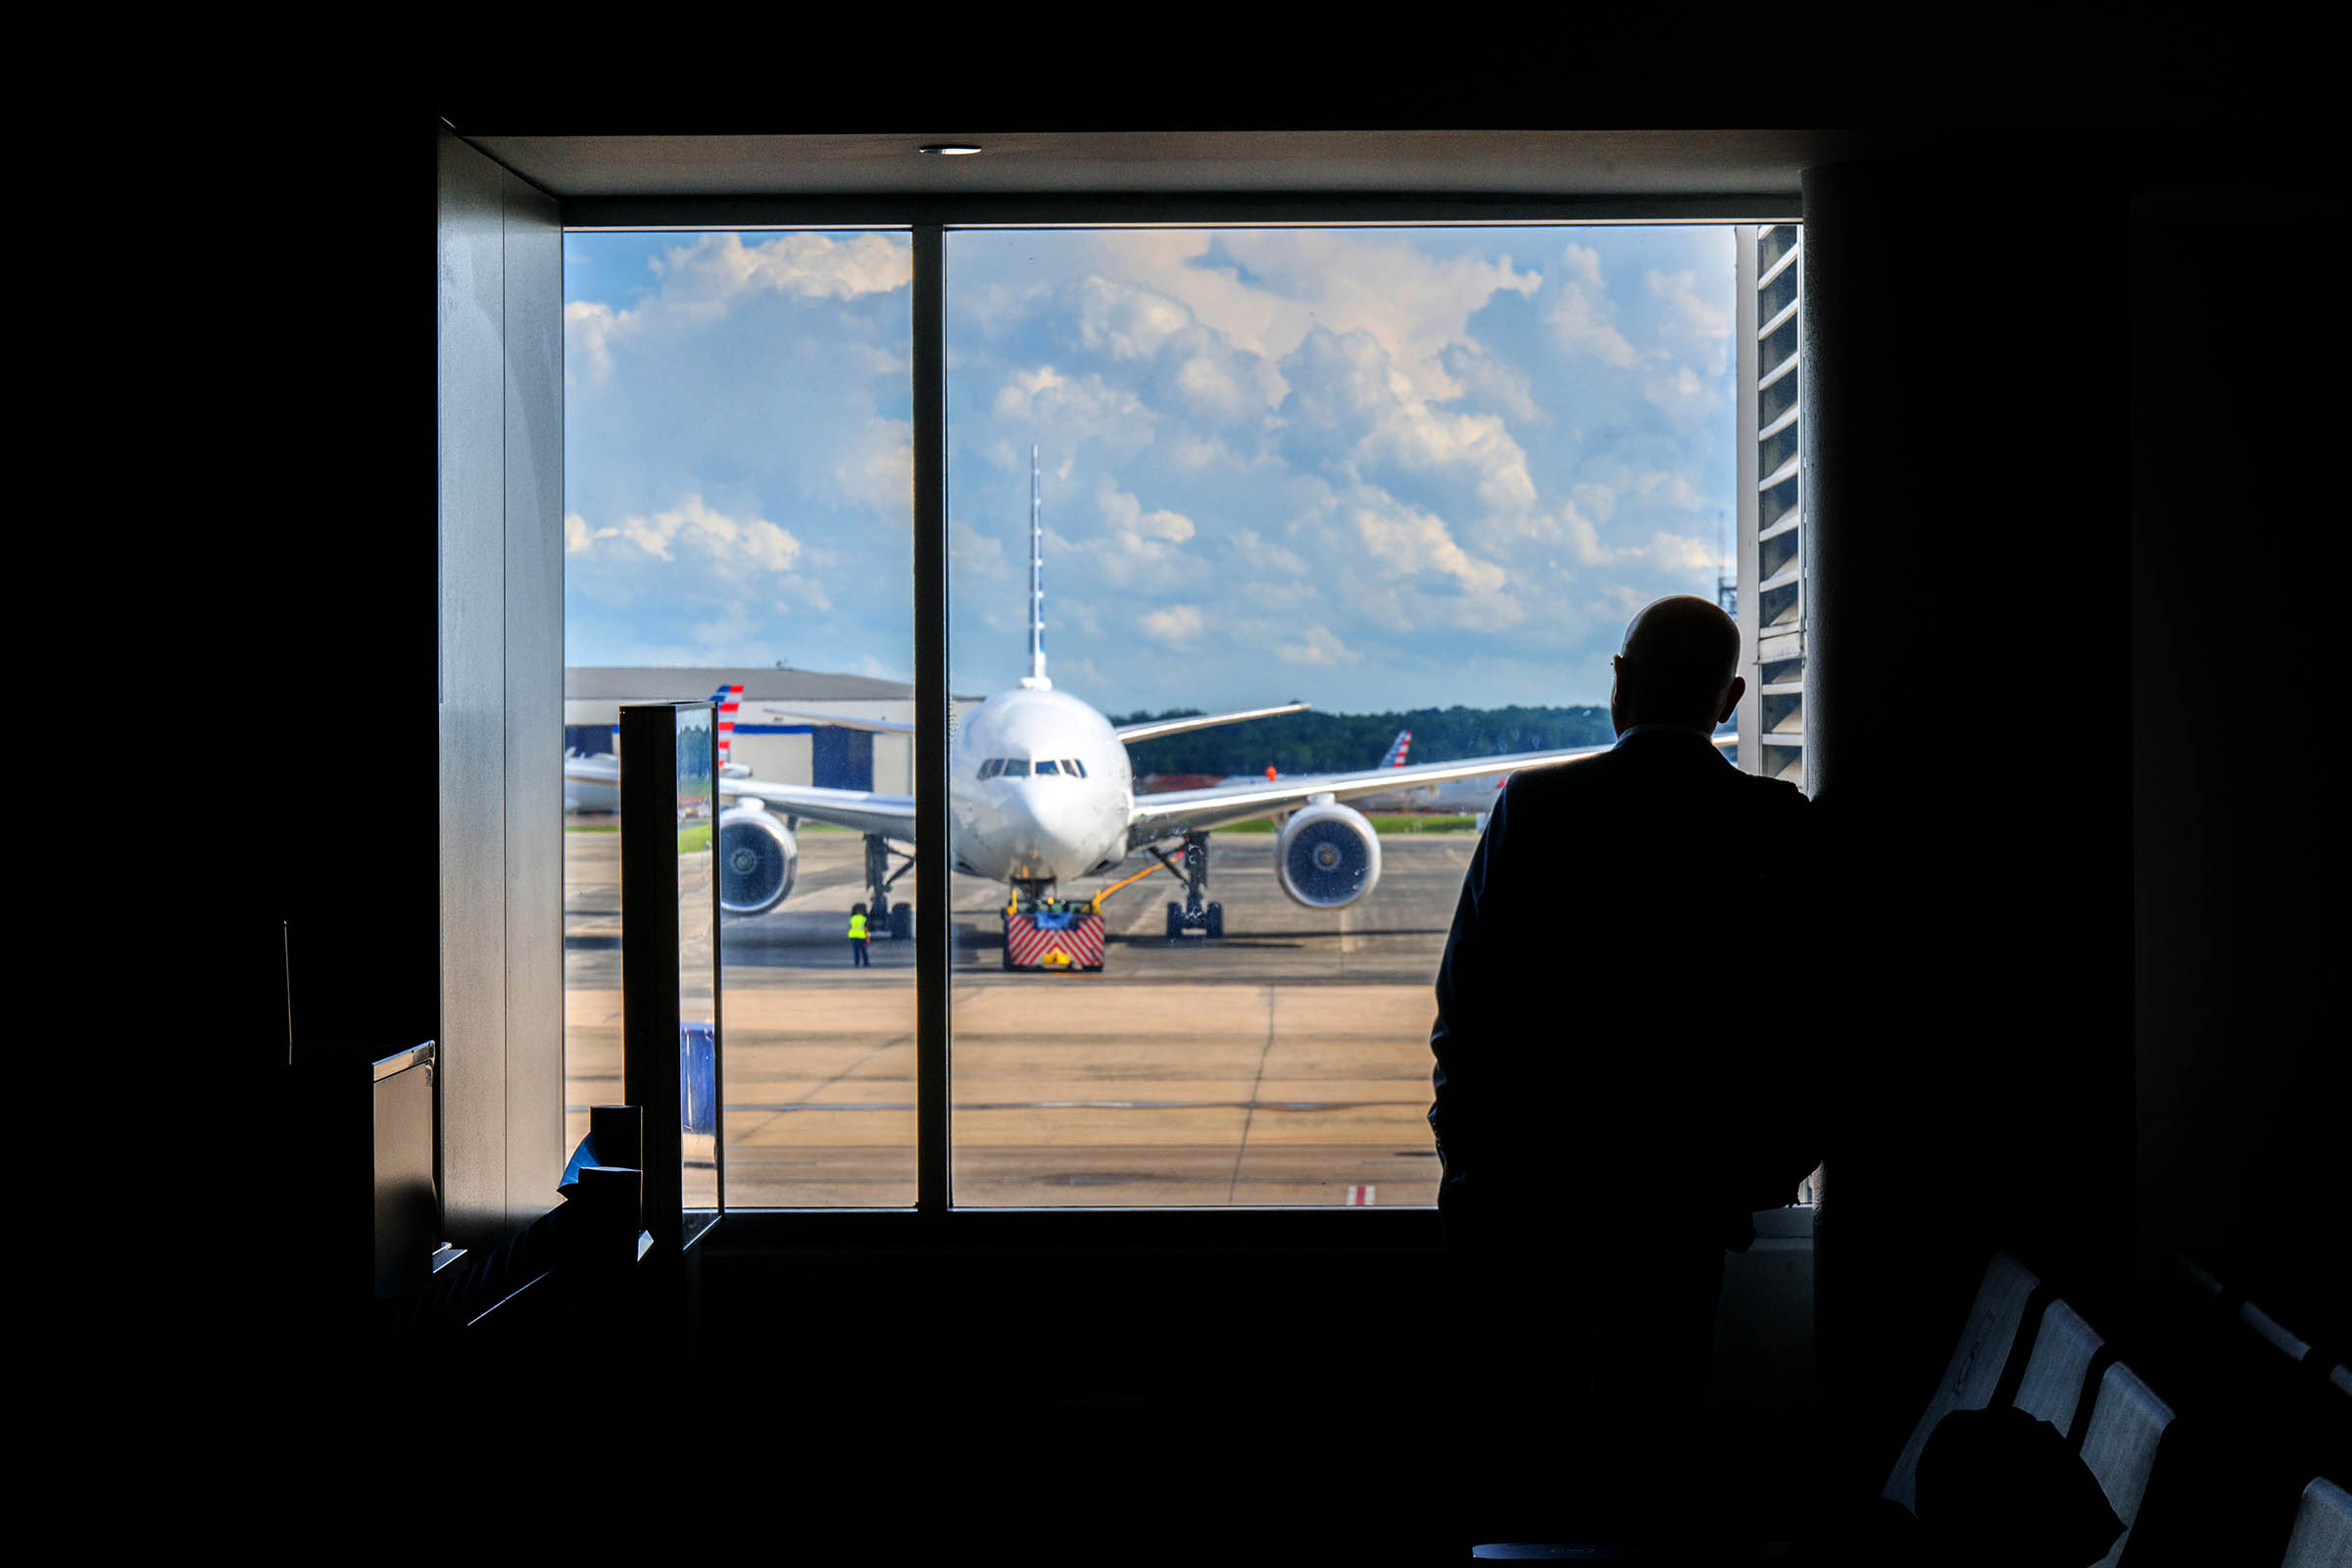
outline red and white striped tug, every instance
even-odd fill
[[[1103,966],[1103,919],[1087,905],[1076,904],[1058,908],[1049,905],[1027,911],[1006,910],[1004,915],[1005,940],[1004,964],[1006,969],[1100,971]]]

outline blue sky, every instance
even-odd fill
[[[1044,465],[1049,669],[1056,681],[1107,710],[1249,705],[1297,697],[1334,710],[1605,700],[1608,658],[1632,611],[1663,593],[1712,593],[1722,517],[1733,514],[1732,235],[1726,227],[967,231],[947,236],[953,686],[963,693],[997,691],[1022,674],[1030,443]],[[908,244],[892,233],[566,236],[566,658],[570,663],[790,664],[908,678],[910,652]]]

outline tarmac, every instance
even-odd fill
[[[1181,884],[1160,872],[1108,896],[1104,970],[1091,975],[1003,970],[1000,885],[955,874],[951,1010],[952,1200],[962,1206],[1430,1204],[1439,1175],[1427,1124],[1433,983],[1474,833],[1385,833],[1383,877],[1371,893],[1342,910],[1312,910],[1290,902],[1276,883],[1271,833],[1211,836],[1208,895],[1225,905],[1225,938],[1165,940],[1164,907]],[[803,830],[795,890],[775,911],[722,923],[723,1139],[729,1207],[911,1206],[915,1193],[913,943],[873,942],[870,968],[853,968],[846,934],[849,906],[861,899],[862,843],[855,833]],[[565,888],[567,1143],[585,1133],[587,1106],[621,1099],[617,833],[566,831]],[[1148,863],[1136,858],[1118,872],[1063,890],[1080,898]]]

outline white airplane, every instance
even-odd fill
[[[1495,797],[1508,781],[1508,773],[1458,778],[1368,799],[1368,805],[1403,809],[1475,812],[1482,832]],[[1398,733],[1383,765],[1393,767],[1404,767],[1412,734],[1408,728]]]
[[[1168,938],[1223,936],[1223,907],[1206,899],[1207,836],[1213,828],[1274,816],[1277,880],[1285,894],[1303,906],[1330,910],[1371,893],[1381,872],[1380,841],[1370,823],[1345,802],[1412,788],[1567,763],[1610,749],[1600,746],[1251,781],[1137,797],[1127,745],[1146,738],[1301,710],[1303,703],[1113,727],[1092,705],[1051,684],[1043,645],[1041,475],[1033,447],[1029,672],[1014,689],[988,698],[956,723],[949,751],[951,850],[955,869],[1008,885],[1006,915],[1066,909],[1055,898],[1061,884],[1111,870],[1140,851],[1150,854],[1186,885],[1185,900],[1167,904]],[[912,935],[911,908],[888,895],[911,864],[916,819],[912,796],[760,782],[736,766],[720,782],[720,906],[728,914],[757,914],[775,907],[790,892],[798,859],[794,829],[801,818],[850,827],[865,835],[869,928],[903,940]],[[911,733],[907,722],[766,708],[774,715],[887,733]],[[613,758],[566,759],[566,780],[611,784],[618,775]]]
[[[565,750],[566,783],[563,806],[566,811],[618,811],[617,772],[613,753]],[[717,756],[722,775],[748,776],[748,768],[730,761],[731,737],[743,685],[739,684],[718,686],[710,700],[716,709]],[[600,763],[607,770],[600,773],[574,769],[574,762]],[[617,724],[612,728],[612,736],[617,740]]]
[[[1407,729],[1399,731],[1378,765],[1384,768],[1403,766],[1412,732]],[[1271,782],[1280,776],[1275,766],[1269,765],[1262,774],[1248,774],[1228,775],[1217,781],[1220,786],[1243,785],[1253,785],[1261,778]]]

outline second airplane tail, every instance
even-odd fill
[[[720,685],[712,695],[715,711],[716,743],[716,760],[722,773],[731,760],[731,740],[736,723],[740,699],[745,687],[739,683]]]

